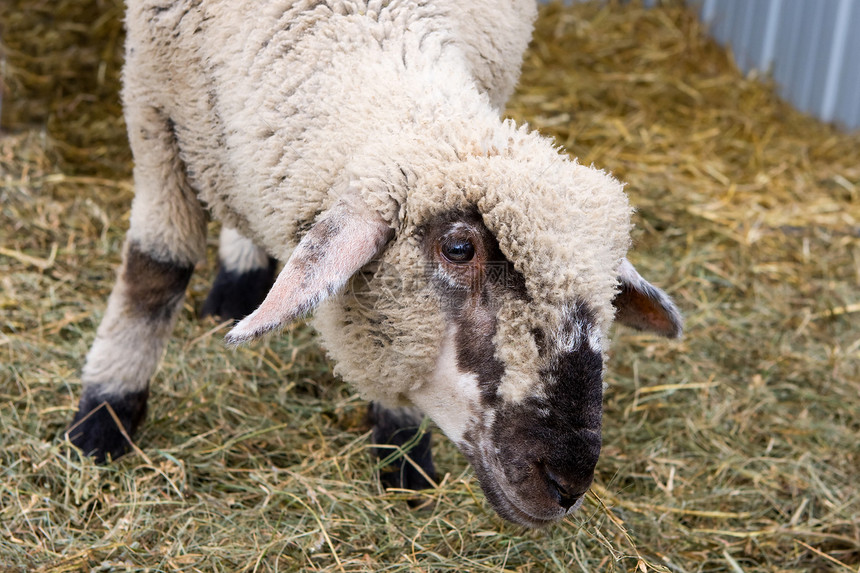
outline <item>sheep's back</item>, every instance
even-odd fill
[[[532,1],[419,2],[275,1],[130,0],[127,15],[128,41],[124,96],[128,115],[143,106],[156,107],[170,120],[192,186],[217,218],[249,235],[275,255],[284,257],[299,231],[330,203],[331,190],[342,184],[348,161],[371,139],[386,131],[401,132],[424,89],[409,90],[398,60],[411,49],[423,49],[424,37],[463,60],[471,77],[461,81],[487,93],[492,104],[500,109],[517,79],[522,53],[529,39],[535,8]],[[406,30],[413,32],[418,48],[404,39]],[[417,66],[434,65],[433,61],[418,61]]]

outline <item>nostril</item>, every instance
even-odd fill
[[[566,510],[568,510],[583,496],[585,492],[577,491],[569,486],[565,485],[562,479],[545,467],[545,474],[550,487],[556,495],[558,504]]]

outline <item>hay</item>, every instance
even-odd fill
[[[117,266],[130,196],[130,166],[116,95],[121,48],[120,3],[113,0],[10,1],[0,8],[5,54],[0,179],[0,571],[546,571],[860,571],[860,439],[860,134],[845,134],[794,111],[755,77],[743,77],[690,13],[676,4],[648,11],[635,4],[545,6],[510,114],[556,137],[573,155],[619,174],[639,211],[632,258],[641,270],[676,296],[687,317],[687,338],[676,344],[617,328],[606,399],[605,446],[592,492],[580,514],[544,532],[523,531],[493,516],[463,459],[446,439],[436,438],[440,488],[421,495],[426,507],[410,511],[404,492],[383,492],[375,482],[361,402],[334,378],[309,329],[297,325],[280,338],[232,352],[222,348],[223,326],[194,319],[214,272],[214,251],[192,280],[188,301],[153,387],[151,415],[138,441],[142,452],[103,469],[67,456],[60,437],[80,391],[79,367],[97,326]]]
[[[66,173],[113,174],[127,171],[130,157],[117,93],[123,54],[123,32],[121,23],[124,9],[122,0],[5,0],[0,6],[0,61],[5,60],[0,67],[5,94],[0,112],[0,124],[7,130],[16,131],[37,125],[46,130],[48,152],[53,161]]]

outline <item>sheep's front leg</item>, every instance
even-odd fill
[[[374,448],[375,454],[382,460],[392,456],[396,456],[394,460],[380,470],[380,480],[384,487],[418,490],[434,487],[427,478],[435,480],[435,468],[432,460],[431,443],[431,435],[429,431],[421,432],[420,427],[424,415],[417,408],[386,408],[371,402],[368,408],[368,418],[373,425],[372,442],[380,447]],[[403,455],[397,456],[399,448],[403,450]]]
[[[144,417],[148,394],[148,382],[156,367],[182,301],[185,289],[193,269],[193,264],[158,260],[145,250],[138,241],[131,239],[126,244],[123,265],[117,282],[109,299],[108,306],[83,370],[83,393],[69,433],[71,441],[88,455],[92,455],[101,463],[107,457],[116,458],[126,452],[129,445],[122,431],[131,436]]]
[[[201,316],[213,315],[222,319],[241,319],[253,312],[265,298],[274,283],[277,261],[248,239],[229,227],[222,227],[219,240],[219,270],[212,287],[202,308]]]
[[[135,197],[120,271],[82,373],[83,390],[78,409],[68,433],[73,444],[100,462],[121,456],[130,446],[128,438],[143,420],[146,410],[149,380],[155,371],[183,300],[186,287],[196,262],[204,253],[206,216],[198,200],[186,181],[184,166],[179,158],[172,124],[151,107],[138,112],[127,110],[130,139],[135,157]]]

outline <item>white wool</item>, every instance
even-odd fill
[[[605,173],[573,163],[547,139],[497,117],[515,83],[536,12],[534,1],[277,1],[215,0],[201,4],[186,0],[130,0],[127,18],[128,46],[124,99],[132,139],[158,120],[177,141],[190,186],[215,216],[284,261],[310,225],[342,196],[358,197],[395,229],[395,237],[376,264],[362,270],[345,292],[317,308],[315,323],[341,374],[367,397],[389,404],[407,402],[432,377],[446,332],[445,319],[424,275],[425,265],[415,234],[421,225],[442,211],[477,207],[504,254],[523,275],[533,302],[524,310],[518,301],[506,301],[498,311],[497,357],[508,368],[499,393],[515,401],[535,391],[537,351],[528,333],[538,326],[560,324],[562,305],[578,299],[592,307],[602,341],[612,320],[616,272],[628,246],[630,210],[619,183]],[[135,207],[135,218],[147,221],[149,205],[142,199]],[[157,165],[163,158],[135,156],[138,165]]]
[[[281,259],[286,257],[299,229],[332,203],[354,177],[377,177],[372,164],[380,159],[370,148],[390,149],[411,125],[424,132],[422,127],[448,119],[436,117],[440,102],[464,100],[464,118],[472,115],[470,108],[484,108],[492,115],[498,113],[483,98],[500,107],[513,89],[536,12],[534,1],[349,2],[221,0],[197,5],[187,0],[130,1],[127,15],[128,43],[124,95],[128,114],[133,115],[156,108],[172,121],[193,186],[215,215]],[[397,215],[392,204],[376,205],[392,218]]]
[[[224,268],[234,273],[241,274],[267,267],[269,263],[267,255],[256,246],[253,242],[229,227],[222,227],[219,239],[219,260]]]

